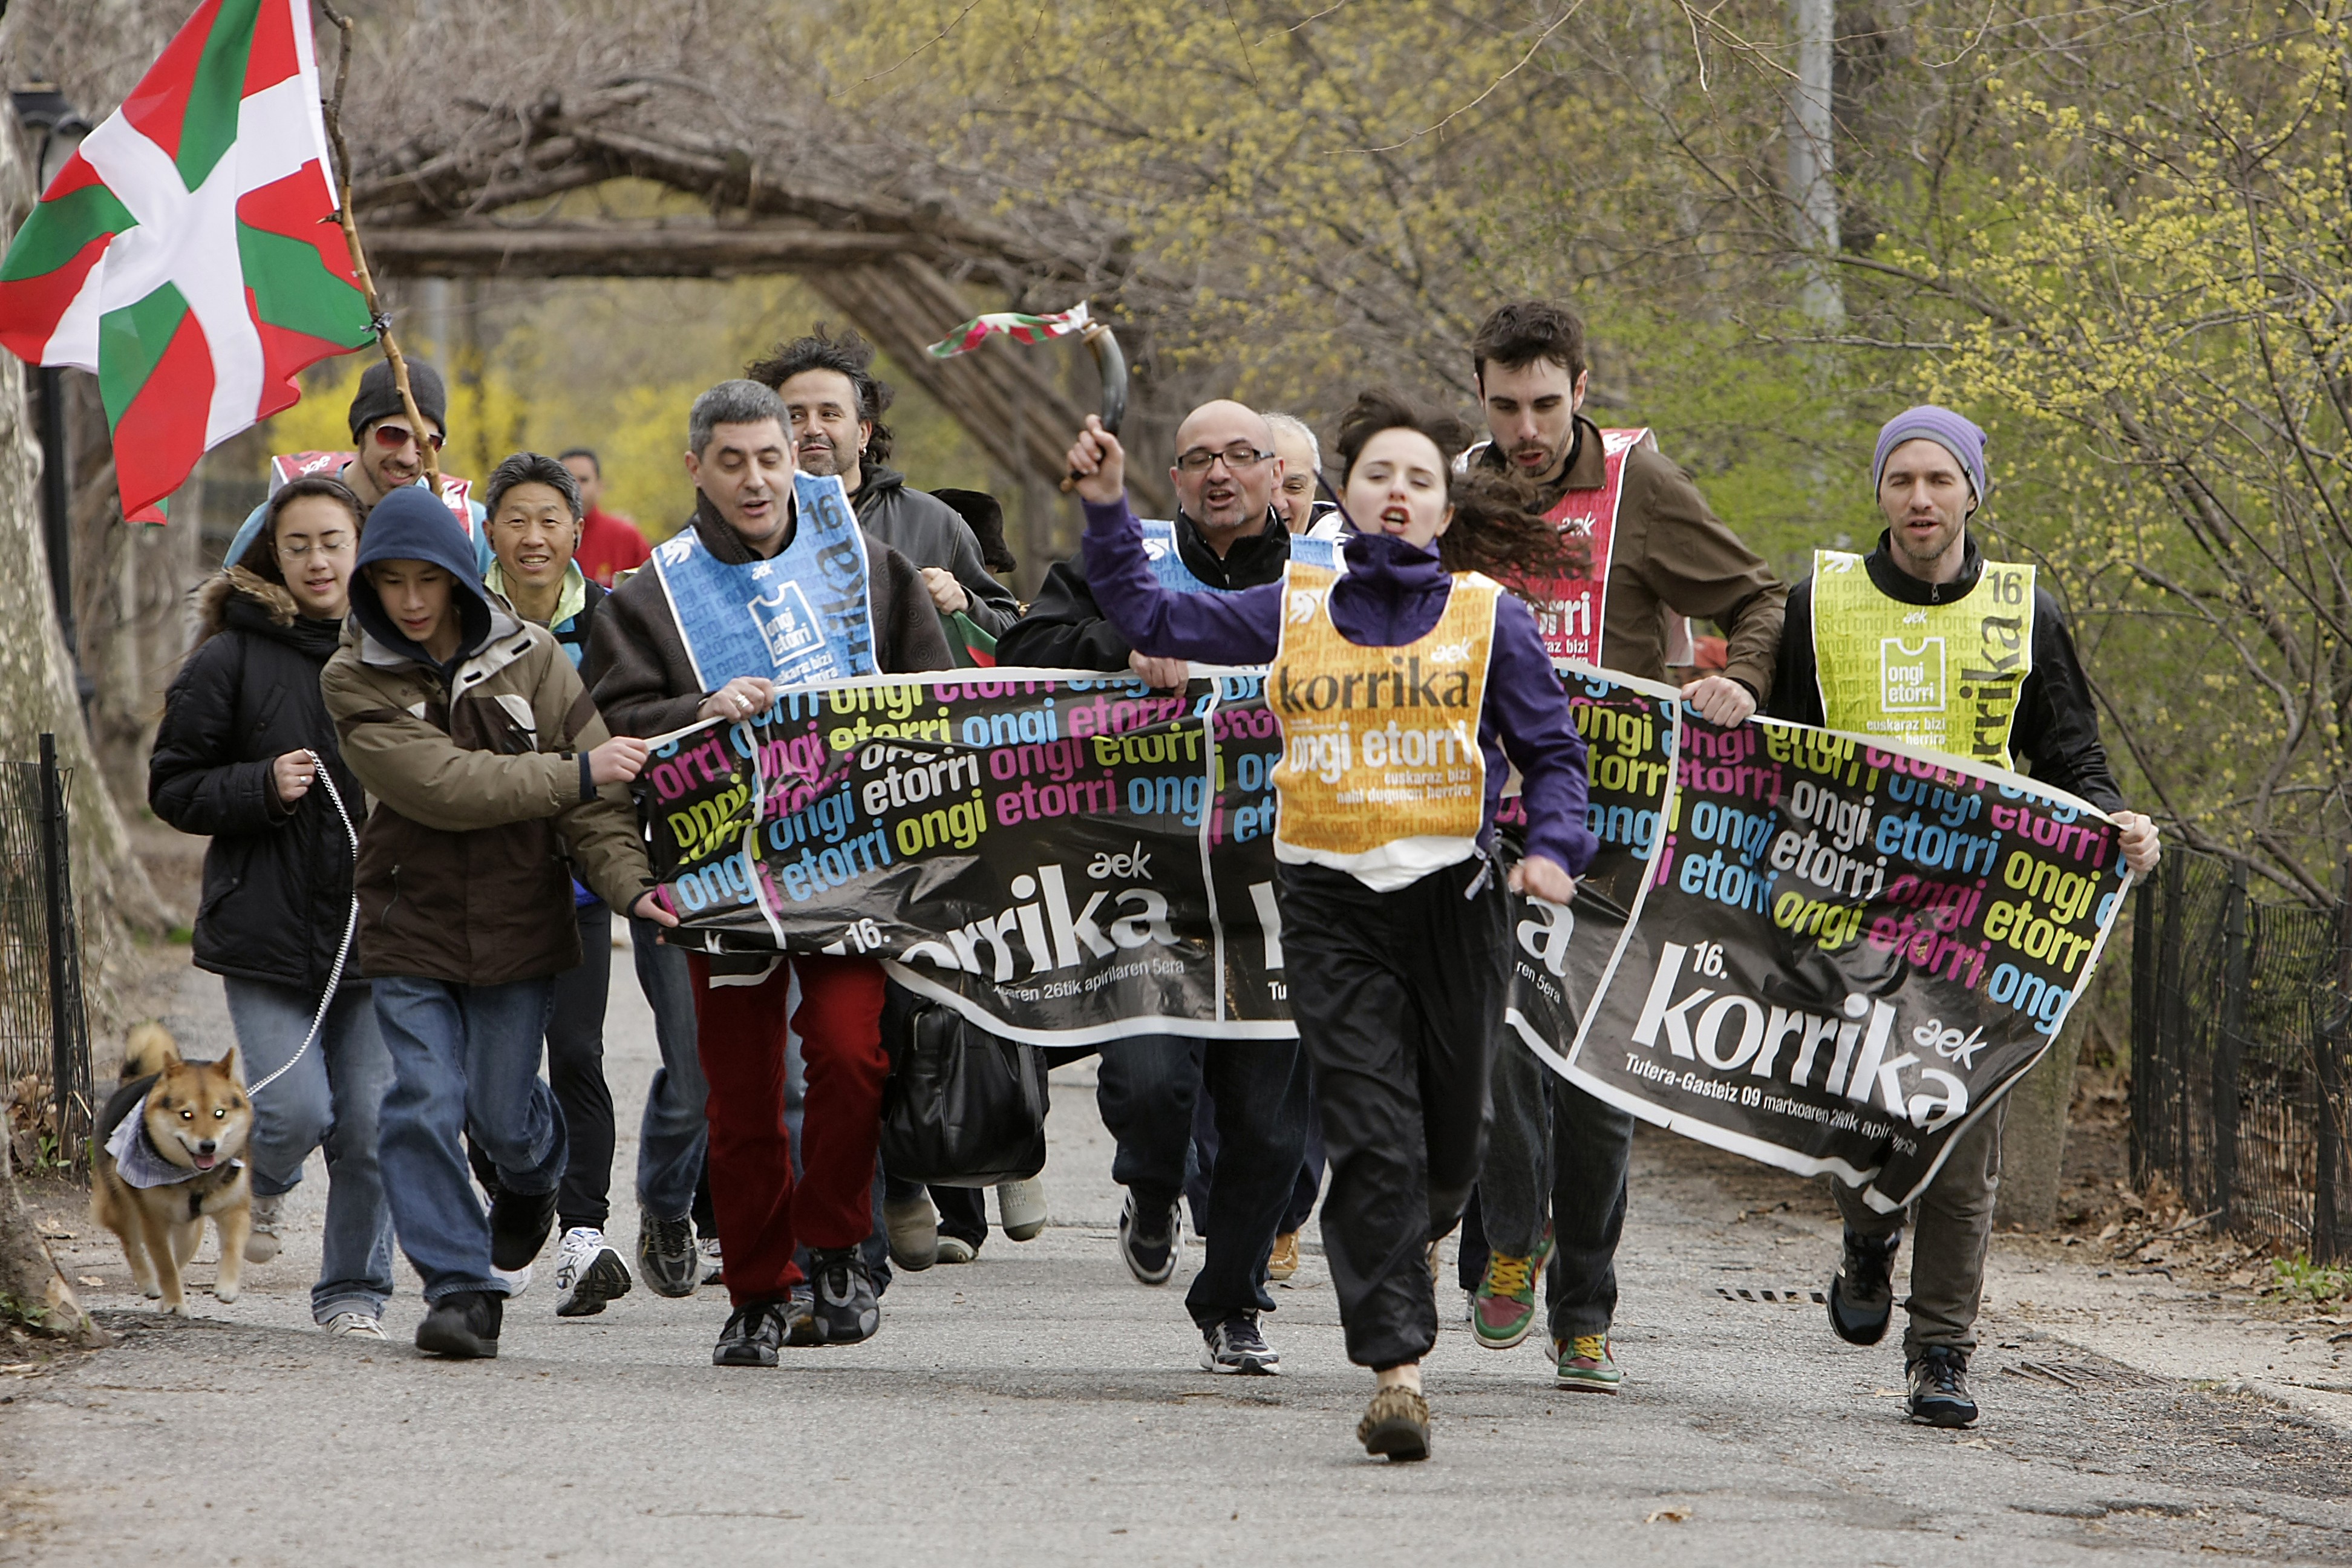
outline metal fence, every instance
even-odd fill
[[[2352,912],[2252,898],[2243,869],[2215,858],[2168,849],[2157,875],[2141,891],[2136,910],[2130,1101],[2132,1169],[2138,1183],[2167,1176],[2194,1212],[2215,1214],[2215,1226],[2325,1262],[2352,1255],[2352,1173],[2347,1171],[2347,1085],[2352,1085],[2352,1046],[2347,1032],[2347,963],[2352,963]]]
[[[16,1102],[11,1114],[23,1154],[74,1164],[84,1160],[92,1115],[91,1066],[70,875],[68,825],[70,774],[58,768],[53,736],[43,735],[39,762],[0,761],[0,1082]]]

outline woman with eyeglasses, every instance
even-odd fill
[[[362,528],[360,500],[340,479],[314,475],[289,481],[268,502],[257,537],[199,592],[201,638],[170,688],[150,764],[149,802],[159,817],[182,831],[210,836],[194,935],[194,963],[221,976],[247,1082],[285,1071],[254,1096],[256,1123],[250,1144],[253,1224],[245,1258],[268,1263],[281,1248],[287,1201],[311,1151],[324,1148],[329,1179],[321,1268],[312,1294],[314,1320],[333,1335],[383,1340],[382,1310],[392,1291],[392,1229],[378,1165],[378,1112],[391,1078],[390,1063],[354,954],[328,996],[351,919],[353,842],[321,778],[322,766],[355,830],[366,808],[360,785],[343,763],[320,691],[320,672],[339,644]]]
[[[1083,543],[1098,604],[1139,652],[1161,658],[1269,667],[1265,689],[1284,733],[1277,766],[1276,890],[1292,1015],[1309,1066],[1331,1173],[1321,1230],[1351,1360],[1375,1372],[1375,1393],[1356,1434],[1369,1454],[1412,1461],[1430,1453],[1429,1411],[1419,1368],[1438,1333],[1429,1253],[1459,1223],[1485,1152],[1490,1053],[1501,1031],[1510,945],[1495,839],[1495,816],[1510,766],[1519,769],[1528,825],[1525,856],[1507,873],[1512,889],[1565,904],[1597,846],[1585,823],[1585,749],[1528,607],[1486,572],[1530,575],[1574,547],[1526,507],[1523,491],[1451,470],[1467,436],[1459,424],[1382,392],[1360,395],[1341,420],[1343,571],[1292,561],[1281,581],[1228,595],[1171,593],[1153,571],[1124,493],[1120,446],[1091,417],[1068,455],[1088,524]]]

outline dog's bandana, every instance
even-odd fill
[[[131,1186],[142,1189],[179,1184],[210,1173],[177,1165],[165,1159],[147,1136],[143,1126],[144,1100],[138,1101],[110,1134],[105,1147],[117,1163],[117,1173]],[[232,1171],[241,1168],[242,1161],[226,1161],[226,1168]]]

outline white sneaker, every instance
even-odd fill
[[[720,1240],[716,1237],[707,1237],[699,1240],[698,1248],[702,1260],[703,1270],[699,1283],[706,1286],[722,1283],[724,1279],[724,1265]]]
[[[1017,1242],[1027,1242],[1041,1234],[1048,1220],[1045,1189],[1040,1177],[999,1183],[995,1189],[999,1208],[1000,1225],[1009,1238]]]
[[[352,1309],[335,1314],[321,1327],[330,1337],[348,1337],[386,1342],[387,1337],[378,1317]]]
[[[498,1268],[494,1263],[488,1269],[493,1278],[506,1286],[509,1298],[519,1298],[526,1293],[534,1275],[534,1265],[526,1265],[519,1270],[509,1270]]]
[[[633,1281],[618,1252],[608,1246],[600,1228],[583,1226],[567,1229],[560,1238],[556,1263],[557,1316],[580,1317],[600,1314],[609,1300],[629,1293]]]
[[[268,1263],[278,1255],[282,1247],[281,1228],[285,1194],[254,1194],[250,1200],[251,1227],[243,1250],[245,1261],[256,1264]]]

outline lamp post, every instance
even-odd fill
[[[69,457],[64,403],[64,372],[57,367],[40,366],[34,372],[38,401],[37,426],[43,458],[42,495],[44,534],[55,605],[67,650],[74,662],[80,698],[86,707],[94,692],[94,685],[82,671],[72,591]],[[30,138],[38,191],[46,192],[92,128],[51,83],[35,83],[9,93],[16,118]]]

